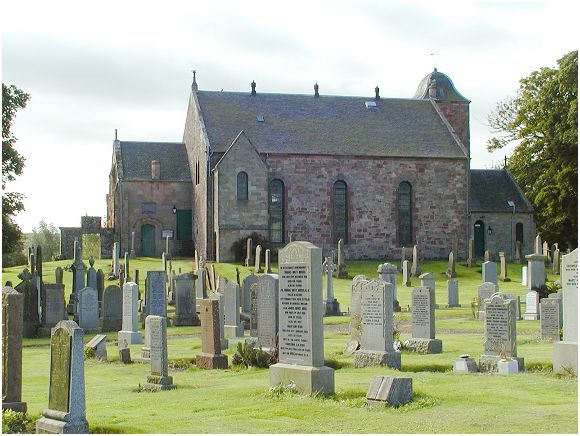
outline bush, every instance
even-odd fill
[[[17,252],[2,254],[2,267],[5,268],[22,265],[27,265],[28,261],[27,255],[20,251],[15,251]]]
[[[239,366],[263,368],[268,368],[272,364],[277,362],[273,361],[273,356],[259,348],[253,348],[245,343],[239,342],[237,348],[237,350],[233,357],[232,362],[233,366]]]
[[[2,410],[2,433],[8,433],[12,434],[19,433],[35,433],[35,421],[29,418],[22,412],[17,412],[10,409]]]
[[[252,248],[254,251],[251,256],[254,257],[256,245],[261,245],[262,249],[262,259],[264,259],[266,249],[271,249],[269,241],[265,237],[261,235],[256,232],[254,232],[249,235],[241,238],[234,242],[231,247],[231,251],[234,253],[234,257],[235,261],[243,263],[245,259],[246,253],[246,249],[247,239],[251,238],[253,243]],[[273,261],[274,251],[275,250],[271,250],[272,260]]]

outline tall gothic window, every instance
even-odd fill
[[[237,200],[248,200],[248,177],[247,173],[242,171],[238,173],[237,178]]]
[[[412,245],[412,211],[411,198],[412,188],[409,182],[403,182],[399,184],[398,193],[398,200],[397,204],[398,212],[398,239],[399,245],[408,247]]]
[[[339,180],[334,183],[333,188],[333,240],[335,244],[342,238],[345,244],[347,241],[347,225],[348,221],[347,212],[347,184],[343,181]]]
[[[516,225],[516,241],[518,241],[521,243],[523,243],[523,224],[520,222],[519,221]]]
[[[269,200],[269,238],[272,243],[284,243],[284,186],[282,180],[276,179],[271,181],[270,185]]]

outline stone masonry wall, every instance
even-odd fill
[[[445,102],[437,102],[437,104],[443,114],[449,123],[453,128],[465,147],[469,150],[470,146],[469,117],[469,103]]]

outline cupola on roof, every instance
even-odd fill
[[[422,79],[416,92],[412,98],[417,99],[426,99],[433,98],[440,101],[457,102],[464,102],[469,103],[470,101],[463,96],[457,91],[450,78],[446,75],[440,72],[439,73],[436,68],[434,70]]]

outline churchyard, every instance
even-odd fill
[[[329,395],[307,395],[286,387],[270,387],[271,370],[232,366],[233,347],[221,351],[228,357],[229,369],[204,370],[192,363],[202,351],[202,326],[175,326],[175,306],[167,305],[166,353],[151,346],[151,356],[159,351],[160,361],[167,361],[168,371],[165,375],[176,388],[152,393],[142,388],[151,381],[152,365],[145,363],[123,364],[119,359],[117,331],[105,332],[107,360],[84,359],[84,381],[86,401],[86,419],[92,433],[469,433],[576,433],[578,428],[578,401],[577,378],[552,373],[553,342],[540,339],[540,320],[516,320],[517,356],[524,358],[524,371],[514,375],[500,375],[496,373],[458,373],[451,370],[459,355],[467,354],[476,361],[484,352],[484,320],[475,318],[479,308],[471,306],[482,283],[481,261],[469,269],[459,261],[456,266],[460,307],[447,308],[447,262],[426,261],[421,263],[422,272],[434,274],[435,293],[425,287],[427,311],[434,309],[435,338],[442,343],[442,353],[420,354],[403,349],[400,355],[400,370],[384,366],[355,367],[355,354],[345,355],[345,348],[351,338],[348,312],[352,311],[351,290],[354,276],[361,275],[377,279],[377,268],[383,261],[348,261],[348,278],[332,278],[335,297],[344,316],[323,317],[323,365],[333,370],[334,392]],[[24,338],[22,350],[22,401],[27,403],[28,415],[36,421],[49,403],[50,337]],[[413,400],[397,408],[368,406],[364,401],[372,378],[381,375],[412,377]],[[417,338],[413,325],[413,290],[422,285],[420,277],[410,277],[410,287],[401,286],[401,262],[391,261],[397,268],[397,298],[402,311],[392,313],[394,337],[402,342]],[[498,281],[499,291],[521,297],[521,314],[525,312],[527,287],[521,284],[521,265],[507,264],[507,274],[511,281]],[[130,274],[139,269],[138,290],[143,299],[147,271],[160,271],[161,260],[149,258],[130,259]],[[240,274],[240,282],[254,270],[253,266],[234,264],[213,264],[217,275],[236,284],[236,267]],[[71,264],[70,260],[43,263],[42,276],[45,283],[55,283],[55,270]],[[195,270],[193,259],[172,260],[171,269],[185,273]],[[22,267],[3,269],[3,282],[10,281],[17,286]],[[73,285],[73,272],[63,271],[64,299],[68,303]],[[127,344],[133,361],[142,354],[142,343]],[[94,261],[94,268],[109,271],[110,259]],[[164,317],[152,317],[162,321],[154,335],[164,336]],[[88,343],[97,333],[84,332],[83,342]],[[391,291],[386,287],[372,290],[388,296]],[[365,332],[363,327],[360,352],[364,350]],[[549,269],[548,281],[559,279]],[[104,288],[119,280],[108,281],[105,275]],[[272,263],[272,273],[278,273],[278,264]],[[145,331],[140,317],[137,330]],[[326,275],[320,282],[325,293]],[[439,306],[433,309],[430,298]],[[424,287],[430,278],[424,276]]]

